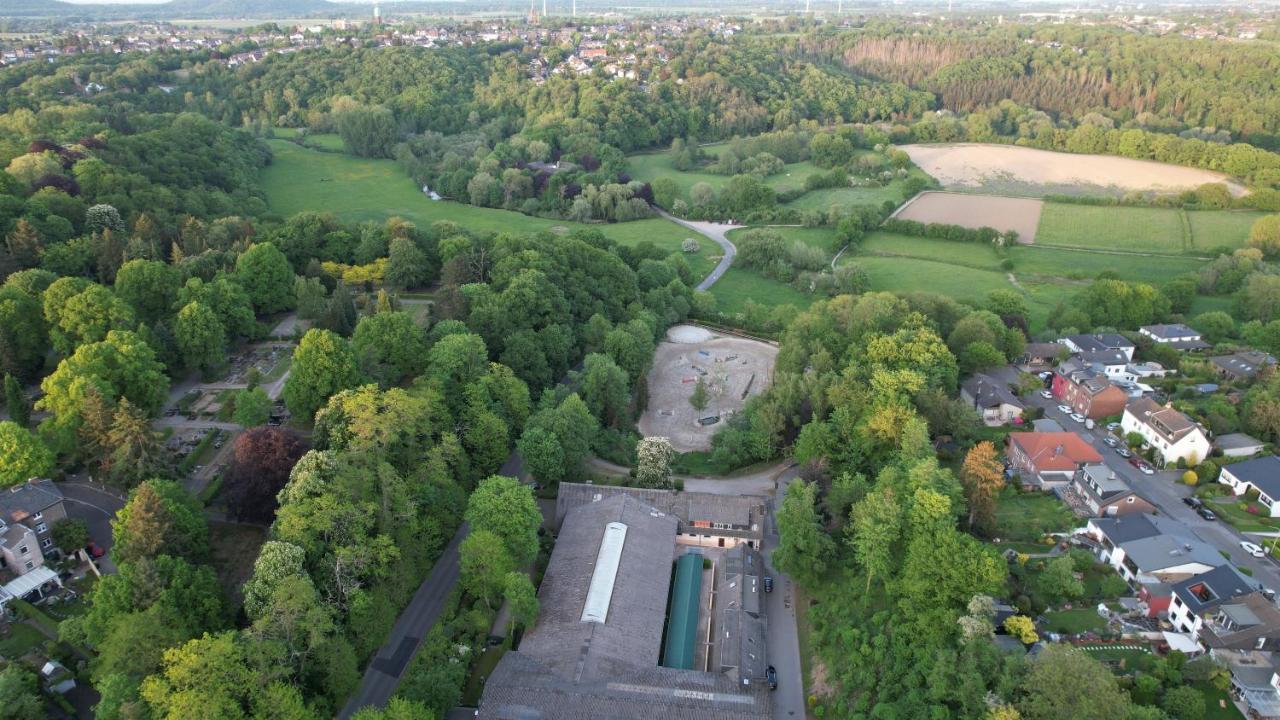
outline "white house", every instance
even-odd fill
[[[1079,353],[1110,350],[1118,350],[1124,353],[1127,360],[1131,360],[1136,346],[1125,337],[1116,333],[1102,333],[1074,335],[1060,338],[1056,341],[1065,346],[1073,353]]]
[[[1251,489],[1259,492],[1258,504],[1268,508],[1271,517],[1280,517],[1280,457],[1271,456],[1257,458],[1223,466],[1220,476],[1219,482],[1230,486],[1235,495],[1243,495]]]
[[[1211,619],[1214,610],[1221,605],[1237,597],[1254,592],[1259,585],[1247,579],[1228,563],[1176,583],[1172,588],[1173,597],[1168,612],[1169,621],[1178,632],[1185,633],[1198,640],[1198,634],[1205,623]]]
[[[1183,413],[1169,406],[1162,406],[1147,397],[1140,397],[1132,400],[1127,404],[1121,422],[1121,428],[1124,433],[1136,433],[1142,437],[1144,442],[1155,449],[1158,460],[1163,464],[1172,464],[1182,459],[1189,465],[1197,464],[1209,456],[1211,449],[1211,442],[1202,428]]]
[[[1211,347],[1208,343],[1204,342],[1200,332],[1184,324],[1159,324],[1140,327],[1139,334],[1150,339],[1153,343],[1166,345],[1181,350],[1196,350]]]
[[[1212,569],[1222,562],[1221,557],[1215,549],[1190,535],[1182,524],[1143,512],[1114,517],[1089,518],[1086,532],[1099,542],[1096,554],[1100,561],[1110,565],[1130,584],[1146,584],[1151,582],[1172,583],[1194,576]]]

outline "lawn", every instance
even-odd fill
[[[1241,532],[1268,532],[1280,529],[1280,519],[1268,517],[1262,514],[1252,514],[1245,510],[1247,503],[1237,501],[1233,496],[1220,496],[1222,497],[1208,499],[1208,503],[1220,519],[1228,523]]]
[[[1209,312],[1220,311],[1231,313],[1234,306],[1234,298],[1230,296],[1210,296],[1198,295],[1193,299],[1189,315],[1193,317],[1199,315]]]
[[[926,261],[922,259],[896,257],[848,256],[841,257],[841,263],[854,262],[864,267],[870,276],[870,289],[879,291],[908,292],[925,291],[946,295],[963,302],[983,303],[990,291],[997,289],[1013,289],[1005,275],[999,271],[977,269],[950,264],[946,260]]]
[[[1004,540],[1024,542],[1035,542],[1047,533],[1067,531],[1073,526],[1074,515],[1057,497],[1049,493],[1029,492],[1024,493],[1008,487],[1001,493],[996,510],[996,530],[994,535]]]
[[[1064,634],[1078,634],[1088,632],[1098,632],[1106,628],[1106,621],[1099,615],[1094,607],[1079,607],[1068,610],[1045,612],[1044,630]]]
[[[396,215],[424,227],[438,220],[453,221],[470,231],[515,232],[534,232],[548,230],[567,232],[582,228],[596,228],[620,244],[633,245],[647,240],[669,252],[679,252],[681,242],[694,234],[674,223],[658,218],[627,223],[586,225],[523,215],[515,212],[428,199],[393,161],[357,158],[349,155],[309,150],[284,140],[270,140],[275,159],[262,173],[261,180],[272,211],[285,217],[303,211],[331,212],[346,222],[382,221]],[[699,238],[702,250],[687,257],[695,274],[704,275],[713,265],[720,249],[710,240]]]
[[[38,630],[25,622],[15,621],[9,624],[9,631],[7,635],[0,639],[0,655],[7,659],[15,659],[27,653],[41,648],[48,638]]]
[[[770,307],[789,304],[801,309],[805,309],[818,300],[819,296],[798,290],[787,284],[767,278],[752,270],[734,266],[712,287],[711,291],[717,301],[717,309],[728,314],[743,312],[748,300]]]
[[[1100,661],[1117,663],[1111,667],[1118,674],[1132,674],[1143,661],[1150,658],[1151,654],[1143,650],[1121,649],[1086,649],[1089,655]]]
[[[1244,245],[1254,222],[1266,214],[1261,212],[1221,210],[1217,211],[1192,211],[1187,213],[1192,232],[1193,247],[1199,254],[1220,247],[1238,248]]]
[[[828,227],[809,228],[797,227],[772,227],[767,229],[780,235],[787,241],[798,241],[810,246],[826,251],[829,255],[833,255],[839,248],[835,229]],[[747,230],[741,229],[732,231],[728,234],[729,240],[734,240]]]
[[[1054,276],[1084,281],[1091,280],[1104,271],[1111,271],[1124,280],[1161,284],[1178,275],[1198,271],[1205,262],[1194,258],[1166,257],[1126,257],[1121,255],[1071,250],[1042,246],[1038,242],[1036,246],[1011,248],[1010,253],[1015,265],[1014,271],[1020,276],[1027,274]]]
[[[1243,720],[1244,716],[1240,712],[1226,691],[1220,690],[1207,683],[1196,683],[1192,685],[1204,695],[1206,711],[1203,720]]]
[[[839,188],[827,188],[809,191],[784,206],[801,210],[811,209],[826,212],[833,206],[845,207],[857,205],[871,205],[878,206],[888,199],[898,206],[908,199],[905,187],[905,179],[897,179],[886,185],[878,186]],[[907,177],[920,177],[928,181],[928,176],[916,167],[912,166]]]
[[[1126,251],[1177,254],[1190,250],[1185,243],[1182,223],[1177,209],[1045,203],[1036,235],[1036,244],[1095,248]]]
[[[268,539],[268,530],[264,527],[227,522],[209,521],[209,533],[212,561],[216,575],[225,592],[238,603],[241,598],[241,587],[253,572],[253,566],[261,545]]]
[[[703,181],[718,191],[727,183],[731,176],[712,173],[696,169],[687,171],[677,170],[671,165],[671,151],[662,151],[628,156],[628,173],[633,180],[651,183],[661,177],[667,177],[675,181],[679,196],[688,201],[691,186]],[[764,178],[766,184],[780,192],[803,188],[805,179],[808,175],[825,171],[806,161],[785,165],[782,171]],[[727,144],[719,143],[703,147],[703,151],[716,157]]]

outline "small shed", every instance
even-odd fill
[[[1232,433],[1219,436],[1214,443],[1222,452],[1224,456],[1233,458],[1248,457],[1261,453],[1264,449],[1265,443],[1244,433]]]

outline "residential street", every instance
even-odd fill
[[[1101,455],[1109,468],[1127,482],[1139,494],[1156,506],[1161,514],[1183,523],[1200,539],[1230,556],[1231,562],[1252,572],[1255,579],[1270,589],[1280,589],[1280,568],[1271,557],[1256,558],[1244,552],[1239,544],[1243,539],[1259,542],[1258,536],[1246,536],[1222,520],[1206,521],[1182,502],[1182,498],[1189,496],[1193,488],[1180,483],[1181,470],[1157,470],[1154,475],[1144,475],[1102,442],[1108,430],[1100,424],[1090,431],[1057,409],[1057,400],[1047,400],[1034,394],[1028,403],[1045,409],[1045,417],[1056,420],[1066,430],[1076,432],[1088,441]]]
[[[88,526],[91,538],[99,547],[109,551],[112,545],[111,520],[124,504],[124,500],[112,490],[107,490],[99,484],[90,482],[82,476],[73,476],[70,480],[56,483],[57,488],[62,492],[66,511],[69,517],[83,519]],[[97,560],[100,570],[104,573],[114,573],[116,569],[108,554]]]
[[[773,714],[776,719],[805,718],[805,693],[800,658],[794,591],[792,580],[772,567],[772,553],[778,543],[775,511],[780,506],[788,485],[798,474],[794,465],[787,468],[778,476],[776,490],[773,495],[764,540],[765,564],[774,578],[774,591],[767,596],[767,638],[769,663],[775,667],[778,675],[778,688],[773,694]]]

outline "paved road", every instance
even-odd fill
[[[727,237],[727,232],[744,226],[732,224],[727,224],[697,221],[689,221],[678,218],[655,206],[655,211],[664,218],[696,232],[716,242],[722,249],[723,255],[716,267],[694,289],[701,291],[709,290],[727,271],[732,264],[737,252],[736,247]]]
[[[382,708],[395,693],[403,673],[416,654],[423,638],[437,621],[459,577],[458,553],[459,545],[468,533],[465,523],[457,532],[429,574],[397,620],[386,643],[374,656],[365,672],[360,685],[339,714],[339,718],[345,720],[365,706]]]
[[[1059,422],[1065,429],[1077,432],[1094,446],[1102,456],[1107,466],[1156,507],[1162,515],[1183,523],[1204,542],[1229,555],[1232,563],[1250,570],[1254,578],[1269,588],[1280,589],[1280,568],[1271,558],[1256,558],[1244,552],[1238,544],[1243,540],[1248,539],[1260,544],[1258,537],[1244,535],[1223,521],[1206,521],[1181,501],[1190,495],[1193,489],[1180,482],[1181,471],[1173,470],[1158,471],[1153,475],[1144,475],[1102,442],[1107,430],[1101,425],[1090,431],[1057,409],[1057,400],[1046,400],[1037,395],[1029,402],[1046,410],[1045,415]]]
[[[778,720],[795,719],[803,720],[805,716],[805,702],[804,679],[801,667],[793,582],[788,577],[772,567],[772,554],[778,543],[776,521],[773,510],[780,506],[788,484],[798,475],[795,467],[787,467],[778,475],[764,538],[765,563],[774,578],[774,591],[767,595],[767,643],[769,663],[775,667],[778,675],[778,689],[772,694],[774,718]]]

